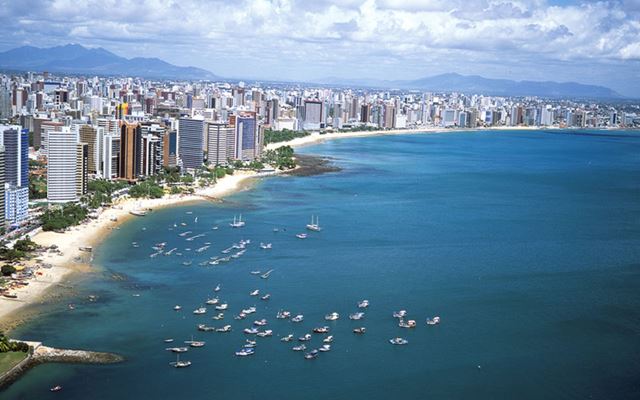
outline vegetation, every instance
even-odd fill
[[[47,197],[46,178],[42,176],[38,176],[30,173],[29,180],[29,199],[43,199]]]
[[[16,272],[16,268],[14,266],[10,265],[6,264],[8,265],[3,265],[0,269],[2,276],[10,276],[14,273]]]
[[[87,218],[88,210],[84,206],[69,203],[62,206],[51,207],[44,211],[41,217],[42,227],[43,231],[59,231],[78,224]]]
[[[280,169],[288,169],[295,168],[296,164],[294,158],[294,149],[290,146],[283,146],[274,150],[270,150],[266,151],[264,155],[263,160],[268,163],[275,166],[275,168]]]
[[[27,357],[26,352],[20,351],[15,352],[10,352],[0,353],[0,375],[12,369],[16,365]]]
[[[274,143],[283,142],[310,135],[310,132],[306,131],[294,131],[286,129],[279,131],[275,131],[270,129],[266,129],[264,135],[264,143],[267,144]]]
[[[133,198],[160,198],[164,196],[164,191],[162,187],[157,183],[152,180],[141,182],[134,186],[129,190],[129,195]]]
[[[13,352],[28,352],[29,348],[29,344],[22,342],[11,342],[9,337],[0,332],[0,353]]]
[[[102,179],[91,180],[88,185],[88,190],[90,194],[88,197],[86,202],[89,207],[94,209],[112,202],[112,194],[116,191],[124,188],[128,185],[126,182],[118,181],[110,181]]]
[[[359,126],[354,126],[350,128],[347,128],[339,129],[338,132],[352,132],[369,131],[373,131],[380,130],[380,128],[372,126],[362,125],[357,125]]]
[[[11,249],[5,246],[0,247],[0,260],[10,263],[14,263],[20,261],[20,260],[29,256],[31,252],[37,249],[37,244],[35,243],[28,236],[24,239],[18,240]],[[12,274],[16,269],[11,270],[4,267],[9,267],[14,268],[9,265],[2,266],[2,275],[6,276]]]

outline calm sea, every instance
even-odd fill
[[[111,351],[125,355],[127,362],[115,366],[45,365],[35,368],[0,396],[9,399],[380,399],[640,399],[640,134],[628,132],[572,131],[501,131],[343,139],[299,150],[305,153],[329,156],[343,171],[316,176],[267,178],[221,205],[205,203],[161,210],[126,223],[95,250],[96,271],[75,284],[78,295],[46,308],[46,315],[14,332],[20,338],[41,340],[51,346]],[[335,339],[331,351],[309,361],[278,338],[290,333],[297,337],[321,325],[328,325]],[[257,339],[256,355],[243,358],[233,356],[248,336],[241,330],[266,317],[275,337]],[[176,370],[168,365],[175,360],[163,340],[174,337],[174,347],[193,336],[207,345],[182,355],[193,366]],[[230,305],[223,321],[213,321],[213,307],[202,317],[191,312],[210,298],[217,283],[223,288],[217,295]],[[244,255],[220,266],[198,265],[242,239],[251,240]],[[391,313],[404,308],[418,324],[413,330],[400,328]],[[318,215],[322,232],[310,232],[306,241],[296,238],[313,215]],[[347,318],[362,298],[371,301],[363,321],[351,321]],[[233,325],[232,334],[197,332],[197,323],[213,326]],[[305,315],[301,324],[274,318],[280,308]],[[166,250],[177,248],[172,255],[151,258],[153,244],[166,241]],[[241,322],[232,319],[241,309],[256,305],[257,312]],[[240,212],[246,227],[232,230],[228,223]],[[387,341],[399,335],[409,340],[408,346],[393,346]],[[272,297],[266,302],[248,294],[256,288]],[[427,327],[425,319],[438,314],[442,324]],[[339,321],[324,322],[325,313],[340,312]],[[272,270],[269,280],[249,272]],[[351,333],[357,325],[367,327],[365,336]],[[315,335],[308,348],[321,346],[320,335]],[[53,385],[63,385],[63,392],[49,393]],[[272,250],[260,249],[260,242],[272,243]]]

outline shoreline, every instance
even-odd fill
[[[95,246],[111,233],[112,229],[133,218],[145,218],[133,216],[130,212],[139,209],[149,209],[154,210],[172,206],[201,201],[220,201],[225,197],[243,190],[248,180],[277,174],[281,171],[267,174],[263,174],[252,171],[235,171],[234,175],[228,175],[220,179],[215,185],[196,189],[195,194],[183,195],[167,195],[159,199],[137,199],[129,198],[117,200],[110,208],[104,209],[97,218],[70,228],[63,233],[38,231],[30,238],[37,244],[46,247],[56,244],[60,252],[56,253],[45,252],[26,263],[32,265],[37,264],[50,264],[51,268],[40,268],[33,278],[29,280],[29,285],[12,291],[18,295],[17,299],[0,298],[0,325],[14,329],[13,323],[20,320],[18,312],[27,307],[42,303],[43,297],[56,286],[63,286],[64,281],[76,272],[88,271],[91,267],[92,253],[79,250],[83,246]]]

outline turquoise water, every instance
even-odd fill
[[[112,351],[126,355],[127,362],[114,366],[47,365],[37,367],[0,396],[9,399],[161,399],[168,398],[203,399],[356,399],[423,398],[448,399],[636,399],[640,397],[640,135],[632,133],[503,131],[346,139],[313,146],[299,151],[330,156],[343,171],[312,177],[278,177],[261,180],[253,190],[237,194],[224,205],[201,204],[162,210],[122,225],[95,252],[100,271],[84,279],[73,312],[65,304],[53,305],[46,316],[20,328],[14,335],[55,346]],[[275,334],[300,336],[316,326],[329,325],[335,338],[331,351],[312,361],[289,349],[296,343],[282,343],[277,336],[257,339],[256,355],[241,359],[233,355],[246,338],[242,329],[265,317]],[[192,335],[208,344],[183,356],[194,364],[179,370],[167,366],[173,359],[162,339],[189,340]],[[241,239],[252,240],[244,256],[227,264],[204,267],[197,264]],[[218,296],[230,304],[224,321],[212,321],[213,310],[200,317],[191,313],[209,297],[218,283],[223,286]],[[324,230],[300,241],[294,235],[303,231],[312,214],[319,215]],[[405,308],[418,324],[413,330],[399,328],[391,312]],[[163,241],[185,254],[150,258],[151,245]],[[346,317],[364,297],[372,302],[362,322],[349,321]],[[235,331],[227,334],[197,332],[197,323],[218,326],[231,323]],[[274,319],[280,308],[305,315],[301,325]],[[233,315],[254,303],[259,311],[243,321],[233,321]],[[230,229],[227,223],[240,212],[248,223],[244,229]],[[387,340],[398,335],[409,339],[409,346],[391,346]],[[275,269],[267,281],[251,275],[249,271]],[[248,295],[255,288],[272,296],[268,303]],[[189,242],[177,234],[186,230],[206,235]],[[326,323],[322,317],[333,310],[341,313],[341,320]],[[424,319],[438,314],[442,319],[440,326],[427,326]],[[366,335],[353,335],[353,327],[367,326]],[[64,391],[53,395],[47,389],[60,383]],[[273,250],[260,250],[259,242],[273,242]],[[206,242],[212,243],[208,251],[194,252]],[[179,313],[171,310],[176,303],[184,307]],[[321,345],[317,334],[310,347]],[[86,300],[90,294],[99,296],[96,302]]]

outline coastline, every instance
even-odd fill
[[[30,285],[13,290],[18,296],[17,300],[0,297],[0,325],[8,325],[11,329],[11,323],[18,319],[17,315],[20,310],[31,305],[40,303],[44,295],[53,287],[63,285],[64,280],[73,273],[89,270],[91,262],[90,258],[91,254],[80,250],[80,246],[94,246],[98,244],[108,235],[110,231],[131,218],[144,218],[133,216],[130,212],[137,209],[156,209],[203,200],[218,201],[227,196],[243,190],[247,181],[267,175],[251,171],[237,171],[232,175],[228,175],[221,179],[213,186],[197,189],[194,194],[186,195],[168,195],[158,199],[136,199],[128,198],[117,201],[109,208],[103,210],[98,217],[80,225],[71,228],[63,233],[39,231],[30,238],[39,245],[47,247],[56,244],[60,252],[56,253],[45,252],[37,258],[40,264],[50,264],[51,268],[40,268],[34,278],[28,281]],[[27,263],[35,264],[35,260],[31,260]]]

